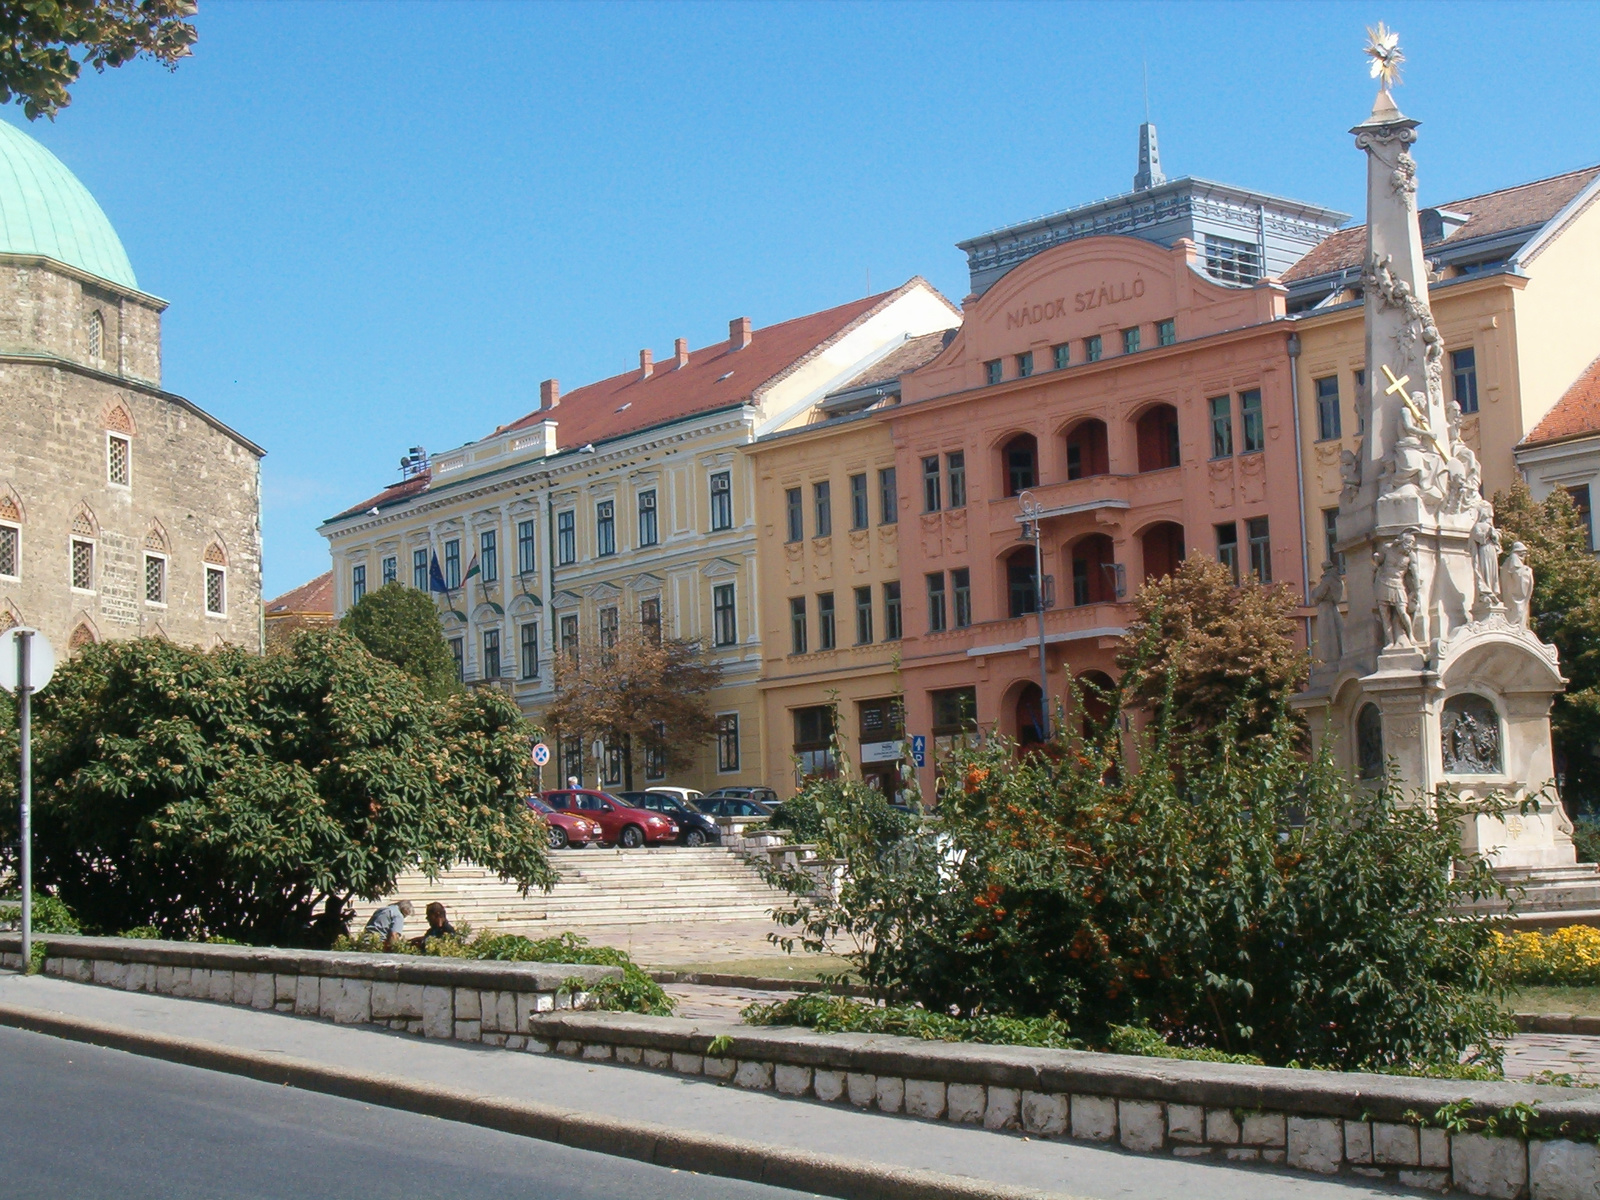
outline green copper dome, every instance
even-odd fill
[[[35,140],[5,120],[0,120],[0,253],[48,256],[129,289],[138,287],[133,270],[118,235],[91,194],[61,161]]]

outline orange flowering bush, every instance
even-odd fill
[[[827,889],[794,875],[795,905],[784,915],[800,944],[849,954],[858,975],[886,999],[959,1015],[1059,1018],[1090,1044],[1103,1044],[1114,1026],[1146,1026],[1174,1045],[1335,1067],[1411,1068],[1457,1063],[1469,1053],[1494,1061],[1493,1038],[1510,1030],[1488,966],[1493,933],[1487,920],[1453,917],[1459,903],[1500,891],[1483,860],[1460,861],[1459,806],[1447,796],[1430,805],[1409,804],[1392,788],[1357,788],[1328,762],[1299,754],[1294,724],[1281,705],[1264,735],[1232,739],[1228,755],[1207,749],[1230,734],[1227,720],[1188,740],[1157,724],[1130,760],[1114,719],[1101,740],[1024,756],[998,736],[944,764],[938,809],[896,842],[837,840],[841,864]]]

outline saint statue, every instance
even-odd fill
[[[1500,581],[1499,564],[1501,537],[1494,525],[1494,511],[1491,502],[1480,500],[1477,508],[1476,519],[1471,532],[1471,542],[1476,598],[1475,607],[1487,607],[1500,604]]]
[[[1384,648],[1414,646],[1414,615],[1418,607],[1420,588],[1415,533],[1408,529],[1397,538],[1382,545],[1372,555],[1375,566],[1374,589],[1382,630]]]
[[[1438,445],[1435,436],[1418,413],[1426,413],[1426,394],[1416,391],[1408,403],[1402,402],[1398,407],[1399,436],[1395,440],[1388,463],[1390,476],[1389,494],[1399,493],[1408,488],[1417,494],[1437,496],[1436,478],[1441,457],[1432,447]]]
[[[1339,607],[1345,596],[1344,578],[1332,561],[1325,561],[1322,567],[1322,574],[1309,597],[1316,608],[1316,660],[1320,663],[1338,663],[1342,657],[1342,624]]]
[[[1529,624],[1534,578],[1532,570],[1525,561],[1527,549],[1524,543],[1515,540],[1501,568],[1500,579],[1501,592],[1507,609],[1507,619],[1515,625],[1526,628]]]

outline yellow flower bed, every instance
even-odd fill
[[[1600,985],[1600,929],[1588,926],[1574,925],[1548,932],[1495,933],[1495,972],[1505,983],[1531,985]]]

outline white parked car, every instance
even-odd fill
[[[644,791],[669,795],[691,807],[703,796],[702,792],[694,789],[672,786],[650,786]]]

